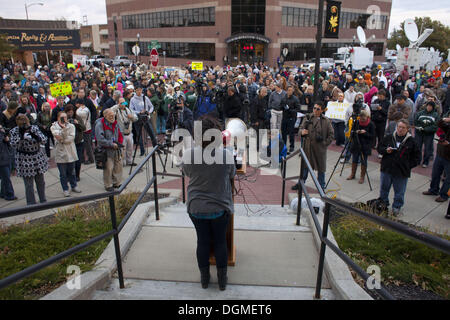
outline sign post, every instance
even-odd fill
[[[133,53],[136,57],[136,62],[140,53],[140,49],[138,45],[134,45],[136,46],[133,46],[132,51]]]

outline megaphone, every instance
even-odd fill
[[[246,125],[241,119],[237,118],[230,118],[226,123],[226,129],[222,132],[223,142],[225,146],[229,146],[232,141],[234,141],[234,138],[237,138],[239,144],[246,136],[247,134],[247,127]]]

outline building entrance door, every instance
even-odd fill
[[[233,42],[229,44],[230,54],[229,56],[231,61],[230,61],[233,67],[241,63],[245,64],[246,63],[251,64],[257,62],[264,61],[265,44],[254,40],[239,40]]]

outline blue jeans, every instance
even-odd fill
[[[215,219],[198,219],[190,215],[189,215],[195,227],[197,235],[197,248],[196,252],[198,265],[199,268],[209,267],[210,244],[213,242],[214,248],[214,252],[216,260],[216,264],[218,268],[223,268],[227,267],[227,261],[228,257],[227,252],[226,233],[227,227],[230,217],[230,213],[226,212],[220,217]]]
[[[336,145],[344,145],[346,141],[345,136],[345,122],[341,121],[342,122],[332,122],[332,124],[334,131],[334,137],[336,141]]]
[[[166,130],[166,126],[167,116],[165,115],[158,115],[157,118],[157,134],[165,134]]]
[[[406,190],[408,179],[409,178],[393,176],[388,173],[381,172],[380,198],[382,200],[387,204],[389,203],[389,194],[392,185],[394,189],[394,202],[392,207],[396,209],[400,209],[404,204],[404,197]]]
[[[323,190],[325,190],[325,184],[326,186],[325,179],[325,172],[318,172],[318,176],[317,176],[319,184],[320,184]],[[306,182],[309,172],[307,168],[305,168],[304,170],[303,168],[302,178],[304,182]]]
[[[447,160],[437,155],[433,165],[432,174],[432,178],[429,191],[430,192],[436,195],[440,194],[440,197],[444,199],[448,199],[447,193],[449,189],[450,185],[450,161]],[[439,188],[440,184],[441,176],[444,171],[445,173],[445,179],[443,184],[441,188]]]
[[[13,186],[10,179],[10,175],[11,169],[9,164],[4,166],[0,166],[0,172],[1,186],[0,197],[6,199],[6,200],[10,200],[14,199],[14,191]]]
[[[72,163],[57,163],[60,175],[60,181],[63,191],[67,191],[69,190],[68,183],[70,183],[71,188],[75,188],[77,185],[75,174],[75,162],[70,162]]]
[[[424,145],[423,164],[428,165],[431,158],[433,157],[434,149],[433,141],[434,135],[425,135],[419,134],[417,133],[415,138],[419,147],[421,156],[421,163],[422,161],[422,145]]]

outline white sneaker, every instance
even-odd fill
[[[75,188],[72,188],[71,191],[76,193],[80,193],[83,191],[79,190],[76,186]]]
[[[422,165],[423,168],[427,168],[429,166],[425,164]]]
[[[383,156],[380,154],[378,156],[379,159],[382,159]]]
[[[68,191],[63,191],[64,195],[64,197],[70,197],[70,192]]]
[[[341,165],[342,164],[345,162],[345,158],[341,158],[340,161]]]

